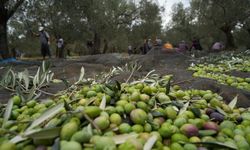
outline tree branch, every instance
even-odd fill
[[[218,6],[222,8],[224,17],[225,19],[226,13],[226,8],[221,4],[217,1],[214,2],[218,5]]]
[[[116,22],[117,25],[128,24],[132,21],[136,20],[139,16],[139,14],[136,13],[143,7],[141,6],[131,11],[130,13],[126,12],[125,11],[117,15],[116,18],[123,17],[124,17],[124,19],[118,20],[117,24]],[[138,15],[133,16],[133,14],[137,14]]]
[[[8,19],[13,16],[13,15],[21,4],[26,0],[17,0],[14,6],[8,11],[7,18]]]

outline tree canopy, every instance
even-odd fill
[[[194,37],[200,38],[207,50],[213,42],[220,41],[224,42],[229,50],[238,47],[249,46],[250,32],[250,0],[191,0],[189,6],[185,6],[181,3],[175,4],[172,8],[171,21],[166,26],[162,24],[164,9],[152,0],[142,0],[138,1],[128,0],[32,0],[17,0],[13,1],[5,0],[0,0],[0,32],[1,36],[0,41],[0,50],[8,53],[8,48],[16,47],[30,53],[35,52],[39,49],[39,44],[32,35],[33,32],[37,32],[38,26],[44,26],[52,38],[52,43],[58,35],[61,35],[65,40],[69,49],[74,53],[79,54],[96,54],[110,52],[121,52],[126,50],[129,44],[136,48],[140,47],[143,43],[143,39],[154,39],[159,36],[165,41],[169,41],[175,45],[182,40],[189,41]],[[89,49],[85,46],[87,41],[93,41],[94,44],[93,49]]]
[[[176,4],[173,8],[172,23],[171,29],[167,32],[171,31],[172,33],[179,32],[185,34],[180,37],[185,39],[192,38],[192,36],[197,36],[205,41],[207,45],[209,45],[217,41],[223,41],[226,45],[227,49],[234,49],[238,46],[242,46],[241,44],[245,45],[248,43],[240,43],[235,44],[235,38],[240,38],[238,32],[242,33],[246,32],[249,24],[250,0],[237,0],[239,1],[231,0],[191,0],[189,8],[184,8],[182,3]],[[249,39],[249,35],[247,38]]]

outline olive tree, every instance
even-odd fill
[[[14,14],[20,6],[26,0],[0,0],[0,51],[3,58],[7,58],[9,57],[8,44],[7,28],[7,24],[9,20]]]

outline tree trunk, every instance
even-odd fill
[[[227,40],[226,44],[226,48],[228,49],[232,49],[236,48],[234,41],[233,35],[232,35],[231,31],[229,32],[224,33],[226,34],[226,40]]]
[[[224,33],[226,37],[226,49],[235,49],[236,48],[234,40],[234,38],[231,32],[232,30],[232,28],[230,26],[226,25],[220,28]]]
[[[5,1],[0,1],[0,53],[3,59],[8,58],[10,57],[8,47],[7,30],[7,23],[9,19],[10,18],[11,18],[18,8],[24,1],[25,0],[19,0],[15,2],[12,2],[13,5],[11,9],[7,9],[6,4],[9,0],[3,0]]]
[[[108,42],[105,38],[104,40],[104,44],[103,53],[104,54],[107,52],[108,48]]]
[[[101,39],[98,33],[95,32],[94,37],[93,53],[91,53],[95,55],[96,54],[100,54],[100,53]]]
[[[247,31],[250,37],[250,28],[248,28]]]
[[[250,37],[250,28],[247,28],[247,31]],[[247,48],[250,49],[250,43],[247,43]]]
[[[0,18],[0,53],[3,59],[8,58],[9,56],[8,46],[7,31],[7,19],[4,17],[6,17],[3,13],[3,16],[1,13]]]

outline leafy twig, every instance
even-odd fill
[[[102,133],[100,129],[93,121],[83,110],[82,113],[87,120],[94,126],[99,133]]]

